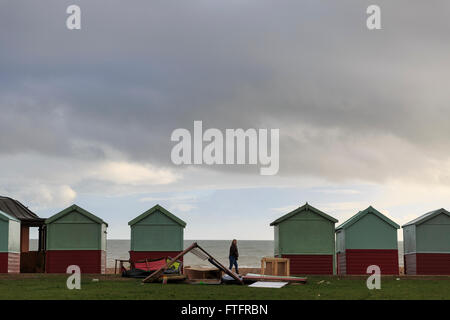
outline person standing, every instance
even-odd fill
[[[239,256],[237,245],[237,241],[238,240],[234,239],[233,240],[230,247],[229,256],[229,260],[230,264],[229,268],[231,271],[234,264],[235,269],[237,274],[239,274],[237,261]]]

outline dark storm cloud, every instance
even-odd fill
[[[448,18],[450,8],[446,1],[433,1],[433,5],[418,1],[376,1],[381,6],[383,31],[368,31],[365,26],[367,1],[131,1],[48,1],[42,2],[11,1],[0,4],[0,109],[0,153],[36,152],[55,157],[90,157],[94,159],[107,157],[100,145],[107,145],[124,153],[132,160],[168,166],[171,146],[169,139],[172,130],[181,127],[192,129],[193,120],[203,120],[206,127],[229,128],[281,128],[280,174],[309,174],[332,179],[354,178],[373,181],[397,175],[409,175],[412,167],[427,166],[430,159],[411,159],[411,155],[424,154],[436,161],[447,160],[450,129],[447,123],[450,116],[448,83],[450,46],[447,40],[450,29]],[[65,9],[70,4],[79,4],[82,9],[82,31],[68,31],[65,27]],[[90,142],[81,148],[78,141]]]

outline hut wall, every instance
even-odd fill
[[[399,274],[398,250],[397,229],[374,214],[368,213],[362,217],[344,230],[337,231],[337,241],[338,253],[341,253],[339,260],[340,266],[338,269],[340,274],[366,274],[367,267],[371,265],[379,265],[382,274]],[[341,232],[345,231],[345,236]]]
[[[184,229],[183,227],[159,211],[156,211],[135,224],[131,226],[131,242],[130,259],[134,261],[139,260],[150,259],[148,260],[157,259],[166,256],[174,257],[182,251],[183,251]]]
[[[78,212],[74,210],[47,225],[47,240],[46,273],[65,273],[69,265],[76,265],[80,267],[82,273],[106,273],[106,225],[97,222]]]
[[[18,221],[10,220],[0,220],[0,273],[20,273],[20,224]]]
[[[409,225],[404,228],[405,248],[405,273],[413,275],[450,275],[450,217],[444,214],[441,214],[418,225]]]
[[[334,223],[317,214],[310,211],[304,211],[278,224],[278,244],[274,252],[278,251],[277,256],[290,259],[290,274],[334,274],[334,254],[335,248]]]

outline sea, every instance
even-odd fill
[[[261,267],[261,257],[273,256],[274,252],[274,240],[238,240],[239,258],[238,262],[240,267],[247,268]],[[184,248],[188,247],[194,242],[196,242],[211,255],[224,265],[228,266],[228,259],[229,247],[232,241],[226,240],[184,240]],[[113,240],[107,240],[107,268],[113,268],[115,264],[115,259],[129,259],[130,240]],[[184,258],[184,266],[211,266],[208,261],[204,261],[192,254],[187,253]],[[399,265],[403,267],[403,242],[399,240]],[[37,246],[37,240],[30,240],[30,250],[36,250]]]

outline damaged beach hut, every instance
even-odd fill
[[[337,263],[337,270],[338,274],[358,275],[367,274],[367,267],[371,265],[378,265],[381,270],[381,274],[399,274],[399,262],[398,251],[397,230],[401,227],[371,206],[366,209],[359,212],[346,221],[336,229]]]
[[[274,227],[274,253],[276,257],[289,258],[290,262],[290,275],[318,274],[335,274],[335,224],[338,220],[313,207],[306,203],[306,204],[272,222],[270,225]]]
[[[130,260],[133,261],[158,259],[162,257],[174,257],[178,254],[183,251],[184,230],[186,223],[159,205],[154,206],[128,223],[131,229]]]
[[[404,253],[405,274],[412,275],[450,275],[450,212],[442,208],[425,214],[403,225]]]
[[[19,263],[21,273],[28,273],[45,272],[45,219],[41,218],[20,202],[9,197],[0,196],[0,211],[17,220],[20,222],[18,229],[14,233],[17,233],[19,238],[19,256],[15,255],[16,259],[19,259],[14,263]],[[36,250],[30,250],[30,228],[38,228],[38,240]],[[17,238],[16,234],[12,236]]]
[[[65,273],[69,265],[78,265],[83,273],[106,273],[106,231],[108,225],[103,220],[80,207],[74,204],[46,220],[47,228],[47,240],[46,273]]]
[[[17,219],[1,211],[0,212],[0,273],[20,273],[20,221]]]

